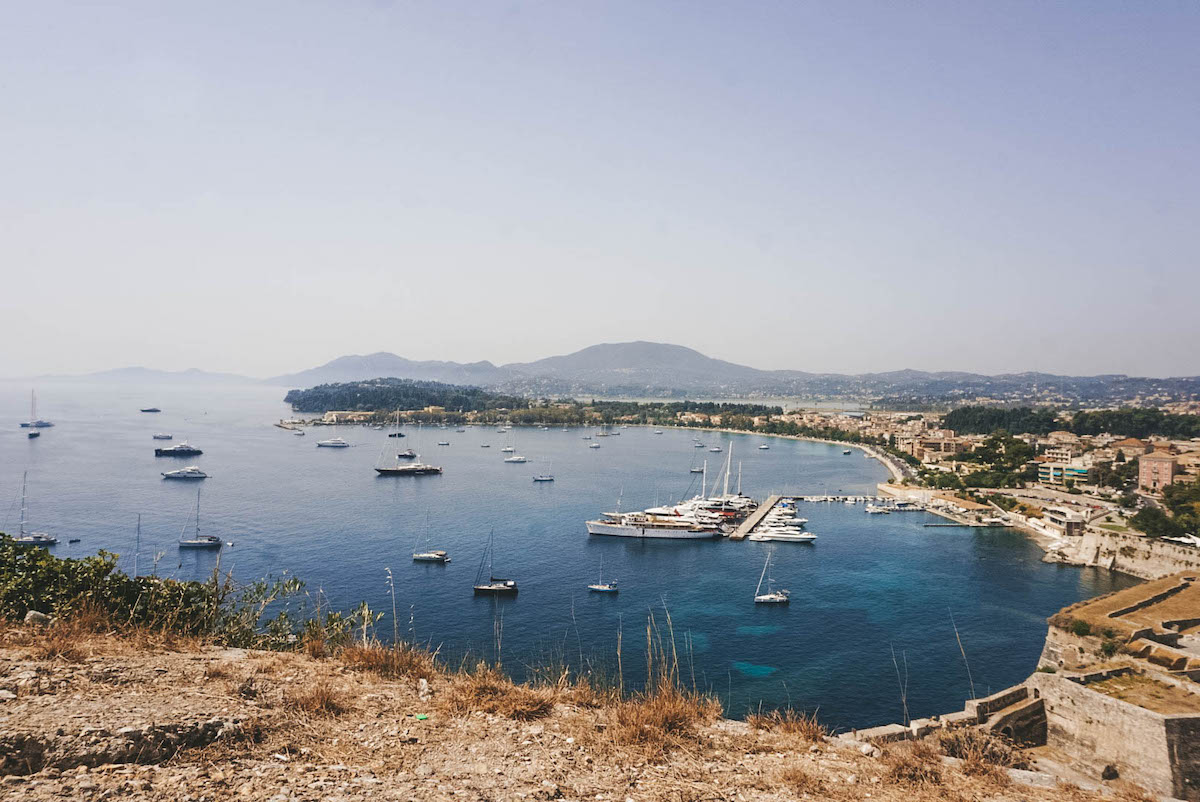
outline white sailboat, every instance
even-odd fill
[[[427,541],[430,533],[428,513],[427,515],[426,528],[424,540],[419,535],[412,558],[414,562],[430,562],[442,564],[446,564],[451,561],[448,553],[444,550],[420,550],[421,544],[423,540]]]
[[[534,476],[533,479],[534,482],[554,482],[554,476],[552,472],[552,461],[545,472]]]
[[[200,534],[200,491],[198,487],[196,504],[194,509],[195,525],[195,531],[191,538],[185,537],[188,521],[192,517],[185,521],[179,540],[179,549],[219,549],[222,544],[221,539],[214,535]]]
[[[31,411],[29,421],[20,423],[20,428],[27,428],[32,430],[28,433],[28,437],[33,438],[41,434],[35,430],[42,428],[53,427],[54,423],[37,418],[36,391],[31,390]]]
[[[494,529],[490,532],[488,544],[478,570],[473,590],[476,595],[516,595],[518,591],[517,583],[513,580],[495,577],[493,573]]]
[[[27,472],[23,473],[22,486],[21,506],[18,536],[12,540],[18,543],[33,545],[53,545],[59,542],[57,538],[44,532],[26,532],[27,518],[26,486],[27,482]]]
[[[598,583],[590,584],[587,586],[590,592],[607,593],[618,593],[617,580],[611,580],[608,582],[603,581],[603,561],[601,557]]]
[[[789,591],[785,589],[773,591],[771,578],[769,572],[772,554],[769,550],[759,582],[755,592],[754,600],[756,604],[789,604]],[[762,594],[762,586],[765,577],[767,582],[767,592]]]

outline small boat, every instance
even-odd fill
[[[663,430],[656,430],[655,429],[654,434],[659,435],[663,434]]]
[[[758,447],[759,450],[769,450],[770,446],[766,444],[760,444]]]
[[[517,583],[513,580],[495,577],[492,572],[494,547],[494,529],[489,535],[489,541],[478,570],[473,589],[475,595],[516,595],[518,591]],[[485,564],[487,569],[485,574]]]
[[[222,545],[221,539],[214,535],[201,534],[199,521],[200,507],[200,490],[198,486],[195,509],[195,530],[192,537],[185,537],[184,532],[187,528],[187,524],[191,517],[186,521],[180,536],[179,549],[219,549]]]
[[[412,556],[414,562],[432,562],[442,564],[448,564],[451,560],[446,551],[442,550],[433,550],[422,552],[414,552]]]
[[[31,411],[30,420],[19,424],[20,428],[26,428],[37,429],[51,427],[55,425],[51,422],[39,419],[36,413],[36,392],[31,390]],[[31,433],[30,437],[36,436]]]
[[[772,581],[769,576],[769,571],[772,554],[768,552],[763,571],[756,589],[754,598],[755,604],[786,604],[790,601],[789,597],[790,591],[783,589],[776,591],[772,591]],[[767,580],[767,593],[761,593],[764,576]]]
[[[722,448],[718,446],[714,446],[709,448],[709,452],[716,453],[720,453],[722,450]]]
[[[554,477],[551,471],[552,467],[552,462],[546,472],[541,474],[536,475],[532,478],[534,482],[554,482]]]
[[[506,446],[501,449],[501,453],[515,453],[515,448],[511,446]]]
[[[587,440],[591,440],[592,439],[591,435],[583,435],[582,434],[581,439]]]
[[[700,474],[705,472],[705,467],[692,467],[689,472],[693,474]]]
[[[705,444],[701,442],[696,442],[693,444],[694,448],[704,448]]]
[[[204,479],[209,476],[197,466],[189,466],[185,468],[174,470],[162,473],[163,479]]]
[[[406,436],[404,432],[398,431],[397,432],[393,432],[386,435],[390,438],[402,438]]]
[[[72,544],[81,542],[81,538],[72,538],[68,540],[68,544]]]
[[[178,444],[173,446],[155,449],[155,457],[161,457],[196,456],[203,454],[202,450],[191,446],[186,440]]]
[[[32,439],[40,437],[41,432],[37,430],[30,430],[27,434],[27,439]]]
[[[459,428],[455,430],[457,434],[458,433],[465,433],[466,429],[464,428]]]
[[[485,444],[487,443],[479,445],[482,448],[490,448],[490,444]]]
[[[589,444],[588,448],[593,449],[597,449],[601,447],[601,444],[592,442],[594,443]]]
[[[769,542],[773,541],[810,543],[816,540],[817,535],[794,528],[768,528],[763,530],[752,533],[747,539],[756,542]]]
[[[844,449],[842,453],[844,454],[842,455],[849,455],[853,452],[852,451],[851,449]]]
[[[413,459],[417,458],[417,454],[412,448],[399,452],[396,455],[397,459]]]
[[[523,456],[514,454],[513,456],[507,457],[502,460],[506,463],[524,463],[528,460]]]
[[[590,592],[605,593],[618,593],[617,580],[611,580],[608,582],[603,581],[603,563],[601,559],[599,577],[598,582],[587,586]]]
[[[890,514],[890,508],[884,506],[868,504],[865,508],[865,511],[869,514]]]
[[[449,441],[438,441],[437,444],[439,446],[448,446],[450,445]]]
[[[140,409],[140,412],[145,413],[160,413],[162,409],[155,407],[144,408]]]
[[[47,546],[57,544],[58,538],[44,532],[26,532],[27,516],[26,489],[27,473],[23,473],[19,531],[18,535],[13,538],[13,542],[29,545]]]
[[[305,436],[305,432],[301,430],[295,430],[291,433],[295,436]]]
[[[344,448],[349,447],[350,444],[342,438],[337,437],[316,442],[317,447],[338,448]]]
[[[398,465],[391,467],[376,467],[375,469],[379,475],[412,475],[410,476],[441,474],[443,469],[439,466],[435,466],[419,462],[406,465]]]
[[[156,433],[152,435],[152,439],[157,440],[166,440],[168,441],[173,439],[173,435],[169,433]]]

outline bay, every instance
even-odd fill
[[[372,469],[381,454],[418,444],[415,426],[400,440],[360,426],[312,428],[301,438],[270,424],[292,414],[280,388],[258,385],[114,385],[62,380],[39,384],[39,415],[57,424],[33,441],[17,425],[28,417],[28,384],[0,382],[0,530],[16,532],[21,474],[28,470],[31,524],[60,538],[55,555],[77,558],[103,549],[118,553],[122,569],[132,570],[136,515],[143,514],[139,570],[184,579],[206,579],[218,561],[215,554],[180,552],[175,544],[196,497],[194,483],[162,481],[161,471],[196,463],[212,477],[203,481],[201,529],[235,544],[220,551],[220,566],[244,582],[285,572],[305,580],[310,598],[344,611],[362,601],[387,614],[378,631],[389,638],[393,628],[385,567],[395,575],[399,633],[442,650],[450,660],[499,658],[519,678],[534,666],[560,662],[613,672],[619,631],[627,683],[642,677],[648,616],[669,644],[672,629],[684,679],[719,696],[731,715],[786,705],[813,711],[840,729],[901,720],[900,686],[905,683],[912,717],[955,711],[971,693],[982,696],[1022,680],[1036,665],[1048,615],[1076,601],[1135,583],[1123,574],[1041,563],[1041,551],[1016,530],[923,527],[938,520],[924,513],[865,515],[862,505],[801,503],[816,544],[774,544],[773,576],[793,597],[787,607],[755,606],[751,599],[770,543],[640,541],[588,536],[583,523],[604,510],[641,508],[694,495],[700,478],[688,469],[703,459],[722,462],[726,456],[693,447],[691,430],[629,428],[589,450],[584,430],[520,428],[507,435],[490,428],[426,429],[419,438],[423,460],[445,467],[441,477],[378,477]],[[732,446],[745,493],[761,498],[771,493],[871,493],[888,473],[876,462],[827,444],[701,431],[705,445]],[[521,594],[511,601],[473,597],[471,587],[490,531],[495,530],[495,573],[518,580]],[[205,454],[187,459],[154,458],[152,434],[160,430],[200,447]],[[410,553],[427,531],[422,547],[449,550],[450,565],[413,564]],[[619,579],[619,595],[588,594],[602,564],[605,578]],[[511,440],[530,463],[505,464],[500,448]],[[344,436],[351,449],[317,449],[316,439]],[[551,468],[556,482],[534,483],[531,476]],[[968,656],[964,665],[952,624],[952,615]]]

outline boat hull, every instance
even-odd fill
[[[644,539],[712,539],[719,536],[718,532],[707,529],[661,528],[650,526],[617,523],[601,521],[589,521],[585,524],[590,535],[625,537]]]
[[[406,466],[395,468],[375,468],[378,474],[386,476],[409,476],[432,475],[437,475],[442,473],[442,468],[410,468]]]
[[[516,587],[482,585],[473,587],[474,595],[499,596],[514,596],[518,594],[518,590]]]
[[[180,457],[195,456],[203,454],[202,450],[193,448],[185,449],[161,448],[155,448],[155,457]]]

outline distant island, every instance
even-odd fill
[[[1075,409],[1122,406],[1200,412],[1200,376],[1156,378],[1119,375],[1069,376],[1030,372],[992,376],[966,372],[933,372],[906,370],[851,375],[790,370],[763,370],[716,359],[681,345],[637,341],[594,345],[575,352],[524,363],[415,361],[387,352],[343,356],[308,370],[262,379],[196,370],[166,371],[132,367],[79,376],[48,376],[41,379],[79,379],[110,382],[214,384],[257,383],[294,388],[367,381],[385,377],[480,388],[497,395],[525,398],[707,399],[758,402],[787,399],[793,407],[827,400],[893,411],[939,411],[965,405]]]

